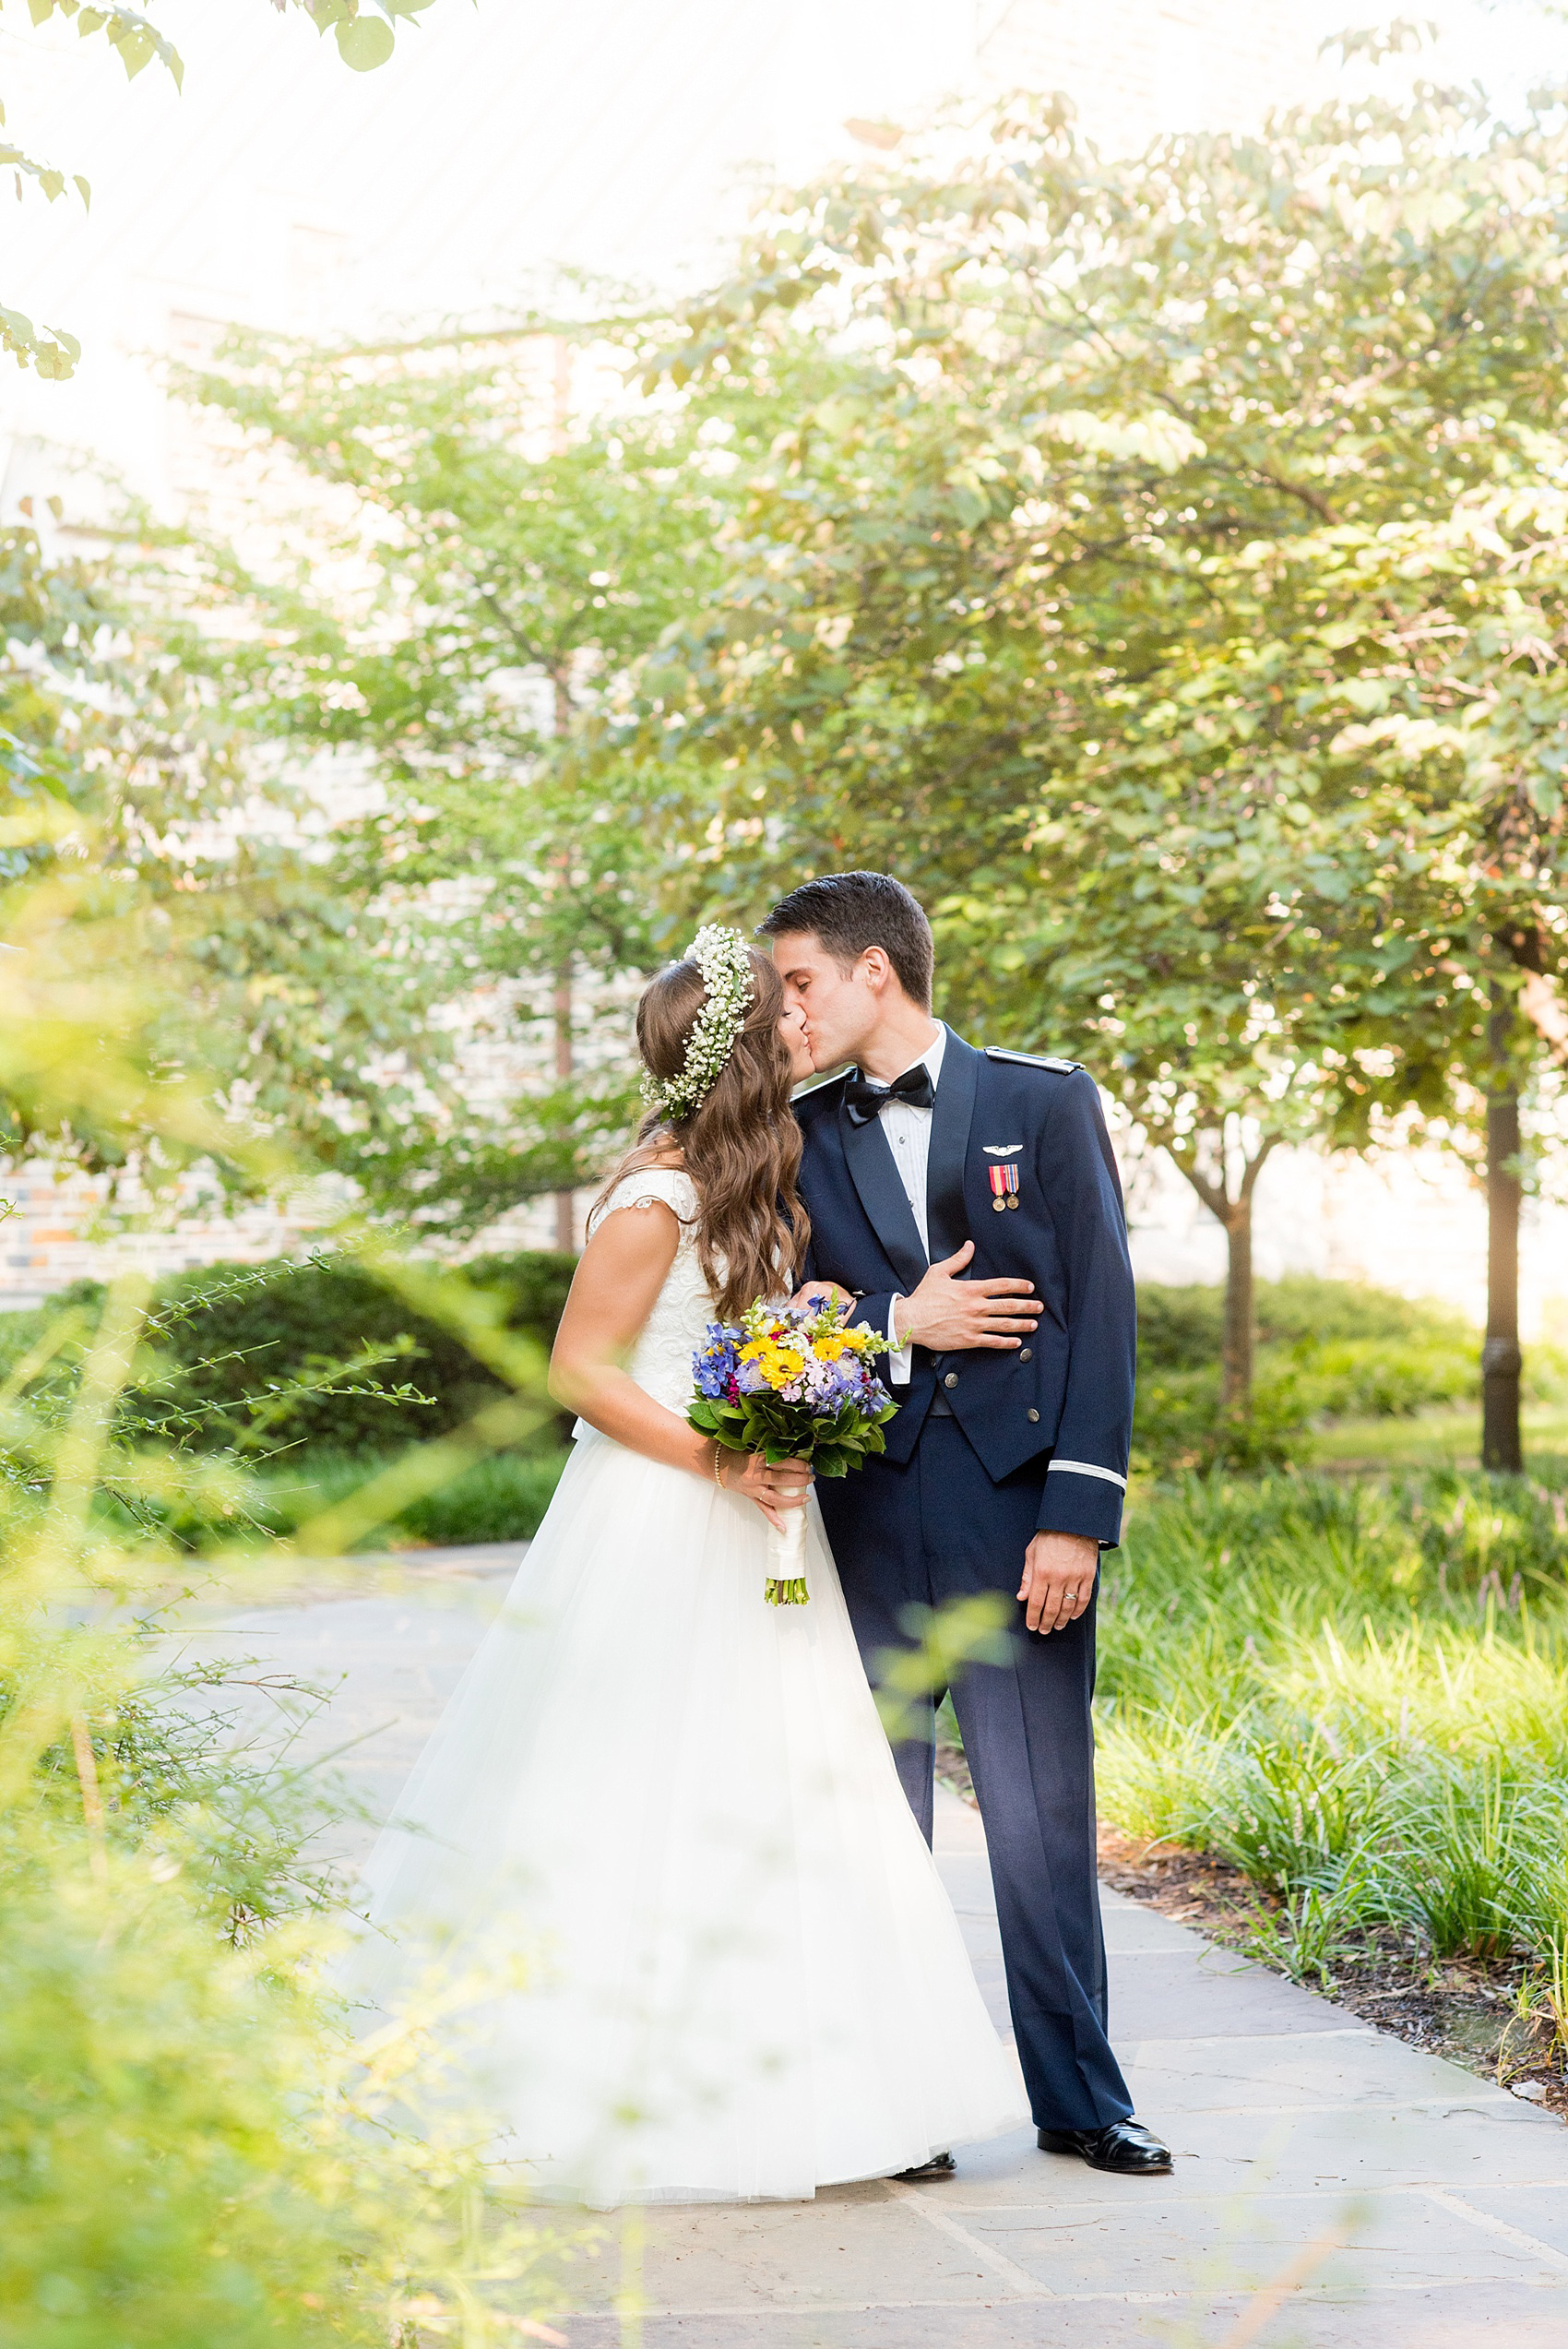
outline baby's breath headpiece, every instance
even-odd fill
[[[697,1108],[721,1075],[742,1028],[753,999],[754,977],[747,944],[740,932],[721,925],[702,926],[683,960],[695,964],[702,976],[707,996],[693,1021],[682,1067],[672,1078],[662,1080],[645,1068],[642,1083],[643,1098],[672,1119],[686,1117]]]

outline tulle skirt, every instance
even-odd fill
[[[809,1506],[806,1605],[766,1604],[766,1524],[754,1506],[589,1433],[579,1440],[539,1536],[368,1863],[363,1885],[368,1923],[348,1966],[350,1991],[374,2011],[398,2012],[437,1959],[446,1976],[478,1982],[457,2066],[466,2099],[491,2116],[496,2157],[526,2165],[537,2192],[606,2206],[634,2201],[809,2198],[818,2185],[886,2175],[1027,2119],[1017,2070],[986,2015],[946,1893],[904,1798],[860,1660],[814,1497]]]

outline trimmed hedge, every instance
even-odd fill
[[[409,1351],[356,1383],[414,1387],[429,1401],[393,1401],[373,1394],[301,1394],[269,1427],[269,1442],[291,1447],[291,1458],[321,1451],[358,1455],[388,1453],[457,1426],[505,1389],[449,1331],[420,1316],[350,1258],[297,1262],[283,1258],[263,1267],[219,1261],[160,1282],[153,1297],[154,1315],[188,1305],[188,1316],[166,1321],[158,1347],[168,1372],[159,1384],[127,1396],[127,1407],[151,1418],[170,1410],[233,1405],[236,1417],[192,1423],[184,1440],[195,1449],[222,1449],[243,1421],[245,1400],[353,1355],[363,1346],[410,1341]],[[549,1352],[577,1259],[570,1254],[526,1252],[477,1258],[460,1268],[468,1280],[504,1297],[505,1328],[533,1338]],[[78,1282],[31,1313],[0,1317],[0,1366],[18,1358],[53,1315],[74,1305],[94,1306],[103,1295],[101,1284]],[[540,1430],[540,1443],[555,1444],[570,1432],[569,1418]]]
[[[1432,1349],[1467,1350],[1476,1364],[1474,1377],[1479,1382],[1479,1337],[1461,1315],[1433,1300],[1413,1300],[1361,1283],[1297,1275],[1254,1287],[1259,1350],[1303,1345],[1326,1346],[1344,1342],[1385,1341]],[[1139,1358],[1141,1370],[1196,1370],[1218,1362],[1222,1347],[1224,1291],[1218,1284],[1179,1286],[1138,1284]]]
[[[412,1386],[429,1401],[395,1401],[372,1394],[301,1394],[267,1429],[267,1449],[281,1448],[291,1467],[324,1458],[385,1456],[458,1425],[502,1389],[450,1333],[417,1315],[350,1258],[256,1267],[219,1262],[160,1283],[154,1308],[191,1304],[189,1318],[170,1322],[160,1346],[170,1377],[130,1400],[151,1418],[169,1408],[232,1407],[234,1416],[194,1425],[184,1440],[199,1448],[220,1449],[244,1422],[244,1400],[352,1355],[362,1346],[407,1341],[409,1352],[373,1373],[369,1383]],[[1365,1285],[1299,1276],[1258,1285],[1259,1362],[1254,1415],[1246,1429],[1224,1431],[1224,1457],[1237,1467],[1266,1466],[1293,1456],[1313,1418],[1407,1413],[1473,1393],[1479,1382],[1479,1337],[1457,1314],[1431,1301],[1413,1301]],[[1217,1285],[1139,1286],[1140,1373],[1134,1457],[1144,1469],[1206,1465],[1216,1454],[1223,1293]],[[468,1279],[504,1296],[505,1326],[551,1347],[576,1260],[568,1254],[530,1252],[475,1258],[462,1268]],[[32,1312],[0,1316],[0,1375],[12,1366],[60,1309],[101,1298],[100,1285],[77,1282]],[[1554,1349],[1531,1348],[1527,1358],[1530,1390],[1557,1391],[1568,1371]],[[450,1512],[515,1521],[519,1503],[497,1491],[480,1500],[477,1485]],[[558,1414],[529,1454],[565,1440],[571,1420]],[[71,1377],[64,1361],[51,1377]]]
[[[1293,1276],[1256,1286],[1258,1348],[1253,1409],[1246,1422],[1220,1422],[1218,1406],[1225,1293],[1218,1285],[1170,1287],[1151,1283],[1139,1286],[1139,1377],[1133,1446],[1134,1463],[1146,1473],[1225,1465],[1246,1473],[1283,1466],[1303,1450],[1313,1419],[1403,1415],[1479,1392],[1479,1337],[1461,1315],[1432,1300],[1412,1300],[1360,1283]]]
[[[298,1264],[281,1261],[267,1280],[211,1295],[251,1268],[217,1264],[182,1276],[159,1289],[157,1306],[212,1297],[187,1319],[172,1324],[162,1346],[179,1368],[182,1401],[238,1403],[269,1381],[297,1377],[364,1346],[412,1340],[412,1352],[374,1374],[386,1385],[411,1384],[430,1401],[393,1403],[370,1395],[322,1394],[295,1401],[277,1432],[294,1446],[354,1453],[382,1452],[453,1429],[505,1389],[448,1330],[422,1318],[351,1259]],[[505,1328],[533,1337],[549,1351],[576,1263],[572,1255],[533,1252],[476,1258],[461,1269],[470,1282],[504,1295]]]

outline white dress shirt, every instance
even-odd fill
[[[902,1100],[892,1100],[877,1115],[912,1213],[924,1253],[930,1258],[927,1187],[929,1156],[933,1113],[931,1106],[917,1106]],[[912,1342],[898,1346],[895,1313],[898,1297],[890,1303],[887,1335],[893,1349],[885,1358],[885,1376],[896,1384],[908,1384],[912,1374]],[[912,1067],[925,1066],[935,1091],[945,1050],[946,1029],[938,1023],[933,1043]]]

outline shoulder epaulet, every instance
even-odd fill
[[[1039,1067],[1057,1073],[1076,1073],[1085,1066],[1074,1060],[1053,1056],[1044,1056],[1000,1047],[985,1047],[985,1055],[992,1060]]]

